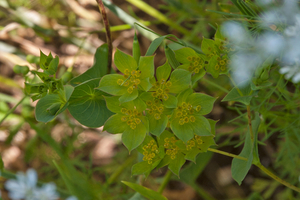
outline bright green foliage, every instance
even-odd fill
[[[205,69],[205,62],[207,59],[205,55],[201,54],[197,54],[193,49],[186,47],[180,49],[175,51],[176,58],[182,65],[178,68],[184,69],[188,71],[192,74],[192,82],[193,84],[203,77],[205,74],[206,73],[204,67]]]
[[[134,149],[140,145],[143,141],[145,137],[147,132],[149,132],[149,124],[148,120],[142,113],[146,108],[146,104],[142,100],[138,98],[133,101],[121,104],[120,107],[122,109],[116,109],[115,102],[118,102],[118,97],[107,97],[106,99],[108,108],[113,112],[116,112],[116,114],[110,117],[106,122],[104,126],[104,130],[114,134],[118,133],[122,133],[122,140],[124,144],[128,149],[130,151]]]
[[[212,109],[214,101],[214,98],[203,94],[198,93],[194,93],[189,89],[184,91],[178,95],[178,103],[176,108],[171,117],[170,122],[170,126],[175,135],[180,139],[185,142],[193,138],[194,134],[201,136],[211,136],[211,128],[209,123],[207,119],[202,115],[208,114]]]
[[[56,56],[54,59],[53,57],[51,53],[51,51],[47,57],[41,50],[40,52],[40,65],[41,69],[43,69],[46,74],[51,75],[55,74],[56,72],[59,61],[59,58]]]
[[[90,127],[94,127],[94,128],[102,126],[104,123],[112,114],[107,108],[105,102],[103,95],[105,94],[104,92],[94,89],[98,86],[99,82],[99,78],[97,79],[93,79],[85,82],[76,86],[72,95],[69,101],[68,109],[73,117],[79,122],[84,125]]]
[[[138,94],[138,90],[142,90],[147,91],[151,88],[150,78],[154,76],[154,71],[153,56],[145,57],[140,57],[139,67],[138,69],[137,64],[134,58],[118,50],[115,55],[114,60],[117,67],[124,75],[115,74],[107,75],[102,78],[99,85],[98,89],[110,94],[120,96],[119,100],[121,104],[122,103],[131,101],[137,98]]]

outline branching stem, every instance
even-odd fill
[[[207,150],[212,152],[221,154],[227,156],[235,158],[242,160],[243,160],[247,161],[248,159],[237,155],[226,152],[219,150],[211,148],[208,148]]]

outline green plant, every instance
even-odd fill
[[[136,149],[142,157],[139,162],[133,165],[131,171],[131,175],[144,175],[148,177],[153,170],[167,166],[170,171],[167,172],[159,190],[155,192],[140,185],[124,181],[122,182],[147,198],[154,199],[167,199],[161,193],[171,177],[171,172],[179,177],[182,166],[189,160],[199,165],[197,157],[209,160],[208,152],[218,153],[233,158],[231,170],[233,177],[240,186],[253,164],[267,175],[282,184],[299,193],[300,189],[277,176],[261,164],[258,146],[270,137],[277,130],[284,132],[287,141],[282,147],[289,152],[289,144],[296,146],[299,136],[295,131],[298,126],[299,114],[294,109],[298,110],[299,85],[293,85],[294,92],[289,92],[286,86],[288,82],[278,71],[279,63],[275,61],[275,55],[263,56],[248,75],[248,79],[236,83],[234,67],[237,58],[241,52],[254,50],[244,44],[236,44],[229,39],[222,27],[218,25],[213,39],[203,38],[200,49],[187,44],[173,35],[158,36],[150,45],[145,56],[141,56],[139,44],[135,34],[133,44],[133,57],[117,49],[113,59],[119,73],[111,70],[111,51],[112,47],[108,23],[102,1],[98,1],[106,26],[108,44],[104,44],[98,48],[94,58],[94,65],[84,73],[70,80],[70,72],[67,72],[58,79],[56,77],[58,62],[58,57],[53,58],[51,54],[47,56],[41,52],[39,65],[43,72],[29,70],[36,78],[26,80],[25,93],[34,101],[39,100],[36,106],[35,116],[37,120],[46,123],[51,121],[59,114],[68,109],[72,116],[83,125],[93,128],[104,126],[103,130],[113,134],[122,133],[122,141],[130,153]],[[236,110],[239,116],[232,120],[236,122],[241,129],[239,145],[244,144],[241,154],[236,155],[216,149],[216,132],[215,127],[217,122],[206,117],[212,110],[217,98],[203,93],[198,92],[197,84],[203,81],[208,83],[224,92],[222,101],[230,103],[230,108]],[[85,194],[89,194],[86,199],[91,199],[102,196],[89,188],[97,187],[87,180],[77,185],[71,182],[82,175],[71,177],[71,173],[76,174],[76,168],[66,161],[60,164],[54,163],[72,194],[83,199]],[[259,18],[255,10],[243,1],[232,1],[247,19],[245,32],[254,35],[246,39],[255,41],[255,37],[261,30],[250,20]],[[166,61],[163,65],[158,67],[154,66],[154,53],[161,44],[164,48]],[[221,76],[226,77],[232,82],[233,88],[229,91],[217,82]],[[17,65],[14,70],[25,75],[29,72],[27,68]],[[209,73],[216,81],[210,82],[204,78]],[[152,31],[136,23],[136,27],[153,33]],[[107,184],[111,184],[115,178],[110,178]],[[254,32],[249,32],[248,27],[253,27]],[[288,122],[281,122],[283,118],[288,118]],[[265,132],[264,139],[258,136]],[[286,98],[290,104],[284,103]],[[174,28],[178,27],[168,22]],[[283,109],[289,109],[288,114]],[[295,186],[297,181],[291,181]],[[286,170],[285,174],[292,175]],[[67,157],[60,152],[60,156]],[[295,159],[295,164],[300,161]],[[240,53],[238,48],[242,49]]]

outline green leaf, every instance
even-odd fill
[[[153,115],[150,115],[149,117],[148,115],[150,132],[151,133],[156,136],[159,136],[165,129],[167,127],[168,119],[166,115],[161,115],[161,119],[157,120],[155,119]]]
[[[142,123],[136,125],[136,129],[132,129],[128,126],[125,130],[122,135],[122,141],[130,153],[133,149],[134,149],[138,147],[143,141],[148,131],[149,124],[148,119],[144,118],[144,120],[142,120]]]
[[[140,85],[144,91],[149,91],[150,88],[151,90],[152,85],[149,79],[149,76],[148,78],[142,79],[140,83]]]
[[[180,105],[184,102],[185,102],[189,95],[190,96],[192,93],[193,95],[193,91],[190,87],[189,89],[185,90],[178,94],[177,98],[178,100],[178,105]]]
[[[171,74],[170,80],[172,84],[172,86],[170,88],[170,93],[174,93],[176,94],[186,89],[190,86],[191,80],[191,73],[185,70],[181,69],[175,69]]]
[[[210,146],[215,145],[216,145],[215,141],[214,140],[214,136],[201,136],[202,144],[199,144],[198,147],[201,153],[206,152],[207,152],[207,150]]]
[[[191,79],[192,83],[193,86],[198,80],[200,80],[206,73],[206,72],[204,68],[201,68],[199,72],[194,74]]]
[[[251,87],[248,83],[246,86],[240,87],[238,86],[243,85],[243,83],[242,83],[237,86],[242,93],[243,95],[242,97],[241,95],[236,87],[235,87],[224,97],[222,101],[237,101],[242,103],[246,105],[249,105],[251,100],[253,97],[255,93],[252,93]]]
[[[107,119],[112,115],[112,112],[107,109],[105,101],[103,96],[105,93],[95,89],[98,85],[100,79],[93,79],[83,83],[75,87],[74,91],[70,98],[69,103],[68,109],[73,117],[79,122],[84,125],[93,128],[102,126]]]
[[[192,49],[188,47],[185,47],[174,51],[175,53],[176,58],[180,63],[187,64],[191,62],[191,61],[187,59],[188,57],[193,56],[198,56],[198,54]]]
[[[211,129],[210,125],[208,121],[205,117],[201,116],[196,116],[195,114],[195,122],[189,122],[190,126],[191,126],[193,131],[196,135],[203,136],[208,136],[212,135],[211,133]]]
[[[186,123],[182,125],[179,124],[179,118],[172,119],[173,117],[171,119],[170,126],[173,132],[178,138],[184,142],[186,142],[194,137],[194,133],[193,128],[191,125],[191,123]]]
[[[159,193],[155,191],[151,190],[147,188],[137,184],[124,181],[121,182],[123,183],[134,190],[138,192],[145,197],[152,200],[167,200],[167,198],[163,196]]]
[[[118,96],[115,96],[111,97],[104,97],[106,102],[107,108],[111,111],[115,113],[119,113],[121,112],[121,108],[119,100],[119,97]]]
[[[156,69],[156,76],[158,81],[160,82],[162,79],[167,80],[169,77],[171,72],[171,68],[169,64],[167,63],[169,62],[165,62],[165,64],[161,66]]]
[[[171,160],[168,167],[173,173],[179,177],[179,172],[181,168],[185,162],[186,161],[183,154],[180,152],[178,152],[175,159],[171,159]]]
[[[140,78],[143,79],[147,78],[148,77],[153,77],[154,75],[154,56],[142,56],[141,58],[140,56],[139,69],[140,71],[141,69],[141,74]]]
[[[210,55],[208,54],[212,54],[213,50],[215,50],[216,49],[214,40],[203,38],[201,46],[201,48],[204,53]]]
[[[107,74],[108,60],[108,55],[109,49],[108,51],[108,46],[106,43],[98,47],[94,56],[94,63],[91,68],[86,71],[82,74],[72,79],[70,82],[71,85],[75,86],[91,79],[98,78],[99,78]]]
[[[103,131],[106,131],[113,134],[122,133],[124,132],[127,127],[128,129],[128,127],[127,123],[122,121],[121,119],[124,115],[118,113],[118,114],[113,115],[105,122],[104,126]]]
[[[163,41],[165,37],[164,36],[160,36],[162,37],[159,37],[153,40],[150,45],[145,55],[146,56],[150,56],[154,54],[154,53],[161,44]]]
[[[216,69],[216,65],[218,64],[218,60],[216,60],[220,57],[218,55],[214,55],[209,61],[209,62],[206,68],[207,72],[211,74],[214,78],[218,78],[220,72],[218,72],[220,71]]]
[[[169,93],[169,97],[168,99],[163,101],[164,106],[167,108],[176,108],[178,101],[176,97],[170,94]]]
[[[213,108],[213,105],[216,99],[213,97],[209,96],[205,94],[199,93],[194,93],[190,95],[189,96],[186,101],[186,102],[191,104],[192,106],[196,108],[199,104],[201,107],[201,108],[199,112],[196,114],[205,115],[211,112]]]
[[[103,76],[101,80],[100,81],[99,87],[96,86],[97,88],[98,89],[109,94],[114,95],[120,96],[126,93],[128,93],[127,91],[127,87],[119,85],[118,82],[119,78],[120,79],[124,81],[125,81],[125,79],[122,75],[118,74],[111,74]]]
[[[133,92],[131,93],[126,92],[126,93],[122,95],[119,99],[119,101],[121,104],[127,102],[131,101],[137,98],[138,96],[138,91],[137,89],[133,89]]]
[[[46,123],[54,119],[58,110],[59,110],[63,103],[58,94],[49,94],[51,95],[46,95],[46,96],[40,99],[36,106],[35,113],[36,120],[42,122]]]
[[[149,165],[147,161],[143,161],[138,163],[137,163],[132,166],[131,173],[133,175],[140,175],[145,174],[151,171],[152,170],[152,166],[150,163]]]
[[[241,185],[241,183],[244,179],[248,172],[251,166],[253,158],[252,150],[253,152],[253,150],[250,138],[250,134],[248,130],[246,137],[244,147],[242,151],[239,155],[248,159],[248,161],[242,160],[235,158],[233,159],[232,164],[231,170],[233,179],[240,185]]]
[[[54,75],[56,73],[59,62],[59,57],[57,56],[53,59],[51,60],[53,61],[51,61],[47,70],[45,70],[45,74],[46,73],[50,75]]]
[[[131,72],[132,70],[136,70],[137,68],[137,64],[134,58],[127,54],[117,49],[115,54],[114,57],[114,62],[117,68],[124,74],[125,70],[127,69]],[[140,60],[142,58],[141,56]],[[141,60],[140,61],[141,63]]]
[[[198,148],[194,147],[190,150],[189,150],[185,156],[185,159],[188,160],[193,161],[191,162],[196,162],[196,157],[200,152],[200,150]]]
[[[211,127],[211,132],[214,136],[216,132],[215,131],[215,126],[218,121],[213,121],[215,120],[208,119],[209,122]]]

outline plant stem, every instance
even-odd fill
[[[211,85],[227,93],[229,93],[229,91],[225,88],[215,83],[214,82],[204,78],[205,79],[201,79],[205,82],[206,82]]]
[[[171,177],[172,173],[170,170],[168,170],[164,177],[163,181],[158,190],[158,191],[161,195],[163,191],[167,185]]]
[[[237,155],[226,152],[220,150],[209,148],[207,150],[212,152],[221,154],[227,156],[235,158],[242,160],[243,160],[247,161],[248,159]]]
[[[104,5],[102,1],[103,0],[96,0],[98,4],[99,9],[102,15],[103,21],[105,26],[107,42],[108,46],[108,60],[107,73],[108,75],[111,71],[112,59],[112,43],[110,27],[108,19],[106,13]]]
[[[0,125],[1,125],[4,120],[12,113],[14,112],[16,108],[20,105],[27,96],[25,95],[13,108],[8,111],[2,119],[1,118]]]
[[[247,112],[248,122],[250,133],[251,141],[252,145],[254,140],[254,135],[252,126],[251,117],[251,112],[250,105],[247,105]]]
[[[119,176],[124,170],[127,167],[136,159],[136,156],[132,156],[130,157],[126,160],[125,161],[113,174],[109,177],[107,181],[107,185],[109,185],[113,183]]]
[[[300,188],[296,187],[297,186],[292,185],[289,183],[283,180],[274,174],[266,168],[260,163],[256,164],[254,164],[269,176],[280,183],[286,186],[295,191],[300,193]]]
[[[230,74],[228,74],[228,76],[234,86],[237,90],[240,95],[240,96],[244,96],[240,89],[238,87],[234,80],[232,78]]]

